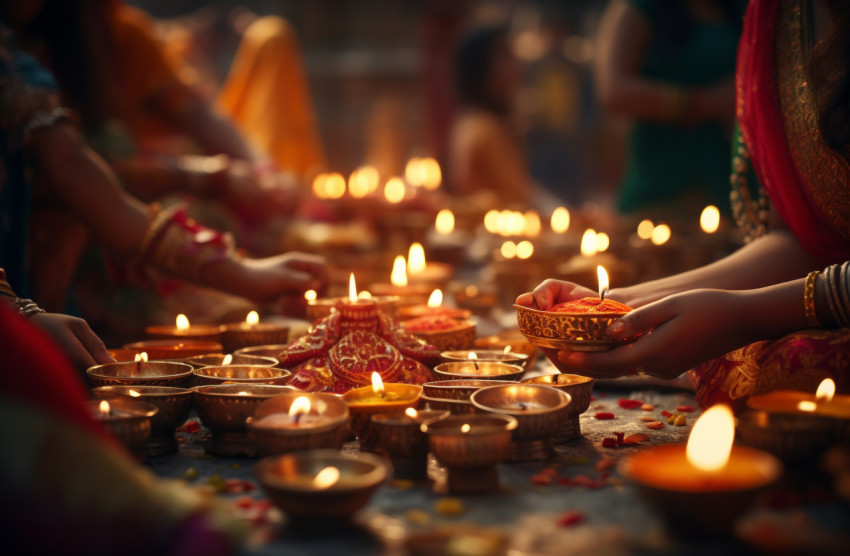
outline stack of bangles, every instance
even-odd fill
[[[0,268],[0,299],[4,302],[14,311],[20,315],[26,317],[30,317],[36,314],[46,312],[32,300],[18,297],[6,280],[6,275],[4,269]]]
[[[829,310],[834,322],[841,328],[850,328],[850,260],[840,265],[834,264],[821,271],[813,271],[807,276],[804,288],[804,306],[805,314],[808,324],[814,328],[822,328],[823,325],[817,315],[815,304],[815,282],[820,275],[824,282],[824,290]]]

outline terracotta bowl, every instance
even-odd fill
[[[520,332],[533,344],[541,348],[558,349],[567,349],[575,351],[606,351],[623,344],[632,342],[635,338],[625,340],[609,337],[606,332],[609,325],[625,313],[575,313],[543,311],[515,304]]]
[[[194,370],[193,374],[197,385],[203,385],[222,384],[228,382],[247,384],[259,384],[284,385],[289,382],[291,375],[289,371],[268,366],[240,365],[229,365],[225,366],[209,366]]]
[[[158,361],[150,361],[146,362],[133,362],[111,363],[94,366],[87,369],[87,375],[91,383],[95,386],[125,385],[136,386],[165,386],[180,387],[185,386],[189,383],[192,373],[192,366],[183,363]]]
[[[246,423],[249,433],[259,452],[262,456],[279,454],[302,450],[325,448],[330,449],[339,449],[351,433],[348,425],[349,417],[348,405],[338,395],[325,393],[306,394],[297,392],[291,392],[271,398],[261,403],[256,409],[253,416],[248,418]],[[327,422],[317,426],[308,425],[289,428],[284,428],[264,423],[263,418],[279,414],[287,415],[292,404],[297,398],[307,395],[311,404],[311,414],[327,417]]]

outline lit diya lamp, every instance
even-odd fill
[[[241,365],[273,367],[278,364],[278,360],[272,356],[249,355],[241,353],[235,353],[231,354],[207,354],[189,357],[182,361],[191,365],[196,369],[204,367],[213,366]]]
[[[337,395],[322,393],[304,394],[294,392],[290,394],[283,394],[262,402],[256,409],[253,416],[248,418],[246,422],[250,435],[261,455],[265,456],[317,448],[340,449],[349,433],[348,425],[349,413],[348,405]]]
[[[460,362],[472,359],[482,362],[499,362],[526,368],[529,357],[527,354],[512,351],[510,344],[502,349],[487,349],[459,350],[444,351],[440,355],[444,362]]]
[[[518,380],[524,372],[524,368],[518,365],[498,361],[486,360],[482,361],[478,359],[476,352],[467,352],[467,358],[463,360],[441,363],[435,367],[434,372],[444,380],[459,379],[469,379],[511,381]]]
[[[429,438],[429,446],[436,459],[447,468],[447,487],[450,492],[470,493],[481,492],[496,492],[500,486],[496,466],[509,458],[511,451],[511,433],[517,428],[517,421],[513,416],[493,414],[477,414],[475,415],[454,415],[444,418],[438,418],[427,421],[421,425],[421,429]]]
[[[452,268],[449,264],[426,261],[424,249],[421,243],[416,242],[410,245],[408,255],[406,268],[408,280],[410,284],[424,284],[431,288],[445,288],[452,276]]]
[[[561,444],[581,436],[580,415],[589,408],[593,386],[595,379],[588,377],[572,374],[557,374],[540,376],[521,381],[526,384],[538,384],[548,386],[562,391],[570,396],[571,401],[566,410],[566,416],[554,438],[555,444]]]
[[[425,237],[425,242],[433,257],[445,262],[460,266],[465,262],[469,244],[473,241],[468,231],[457,229],[455,215],[450,209],[441,209],[436,216],[433,227],[428,230]]]
[[[444,297],[441,289],[435,289],[431,293],[426,304],[412,305],[400,308],[399,313],[399,320],[407,320],[427,316],[439,316],[463,320],[467,319],[471,316],[471,312],[467,310],[444,306],[443,301]]]
[[[377,488],[388,478],[388,467],[383,459],[370,454],[345,454],[332,450],[310,450],[264,458],[255,465],[255,473],[263,489],[275,505],[289,518],[291,526],[300,531],[318,526],[323,533],[333,529],[333,524],[350,520],[355,513],[366,506]]]
[[[93,395],[100,399],[110,399],[120,396],[147,403],[157,408],[158,412],[151,417],[150,436],[144,446],[144,451],[147,456],[155,457],[177,452],[178,444],[175,435],[175,430],[187,420],[192,402],[192,390],[185,388],[154,386],[114,386],[99,386],[92,390]]]
[[[132,386],[163,386],[180,387],[188,385],[192,372],[192,367],[186,363],[159,361],[148,361],[147,354],[143,352],[132,362],[124,362],[110,363],[93,366],[87,369],[86,373],[91,383],[95,386],[127,385]]]
[[[243,322],[225,325],[222,335],[222,343],[226,352],[232,352],[244,347],[267,344],[278,344],[288,342],[289,327],[269,322],[260,322],[259,314],[255,311],[250,311]]]
[[[129,343],[124,345],[123,349],[133,351],[137,353],[146,352],[150,360],[166,360],[183,359],[187,357],[212,353],[219,353],[223,351],[223,345],[216,341],[182,340],[177,338],[168,340],[151,340]]]
[[[476,327],[475,322],[468,320],[460,320],[442,315],[424,316],[401,322],[401,326],[408,332],[434,346],[440,351],[463,350],[471,348],[475,341],[475,333]]]
[[[157,325],[147,326],[145,329],[146,334],[153,339],[175,339],[201,341],[207,341],[220,342],[224,327],[220,325],[206,324],[191,324],[188,318],[184,314],[180,314],[176,317],[174,325]]]
[[[608,274],[600,265],[597,269],[599,285],[599,298],[588,297],[559,304],[546,311],[514,304],[520,331],[533,344],[539,347],[559,350],[566,349],[577,351],[604,351],[634,340],[634,338],[627,339],[613,338],[606,333],[611,323],[632,310],[630,307],[605,297],[609,289]],[[558,369],[561,364],[556,357],[549,357]]]
[[[735,432],[734,419],[730,407],[723,405],[716,405],[704,412],[695,423],[686,445],[666,445],[646,449],[628,457],[620,465],[620,472],[635,484],[639,493],[665,520],[673,534],[689,537],[724,536],[730,534],[735,522],[748,508],[757,496],[780,477],[783,466],[773,455],[752,448],[733,446]]]
[[[383,283],[372,284],[369,289],[373,295],[380,296],[396,296],[400,299],[398,303],[399,307],[427,303],[428,298],[433,288],[424,283],[410,283],[409,280],[404,256],[400,255],[395,258],[391,273],[389,284]]]
[[[417,410],[413,408],[407,408],[404,412],[380,414],[372,416],[372,424],[378,435],[382,451],[386,453],[393,465],[393,476],[398,479],[423,480],[427,478],[428,437],[421,431],[421,426],[425,421],[448,417],[451,413],[446,410]]]
[[[499,350],[522,354],[530,356],[525,366],[527,368],[533,368],[540,353],[537,347],[529,342],[527,338],[516,328],[488,336],[477,338],[474,345],[475,350]]]
[[[360,451],[375,451],[379,440],[371,421],[373,415],[403,411],[408,408],[417,408],[423,388],[419,385],[395,383],[383,383],[381,375],[375,370],[371,375],[372,385],[350,390],[342,394],[342,399],[348,404],[351,416],[351,423],[353,431],[360,441]]]
[[[95,419],[102,423],[109,432],[115,437],[134,455],[140,459],[144,459],[145,452],[144,448],[151,434],[151,419],[157,414],[158,410],[154,405],[142,402],[118,397],[105,400],[90,400],[86,402],[89,413]]]
[[[284,385],[288,383],[292,374],[287,370],[267,365],[246,365],[226,364],[224,365],[202,367],[193,371],[194,380],[197,385],[210,385],[228,383]]]
[[[352,299],[352,289],[354,292],[354,298],[370,300],[376,304],[379,311],[393,317],[397,314],[399,301],[399,297],[394,295],[388,295],[376,296],[367,291],[357,292],[355,279],[352,272],[349,279],[349,297],[338,297],[318,298],[315,290],[310,290],[304,294],[307,302],[306,311],[307,321],[314,322],[320,320],[330,315],[332,311],[338,310],[339,305]]]
[[[739,417],[737,429],[739,438],[743,444],[765,450],[775,455],[787,464],[809,463],[818,459],[833,443],[850,438],[850,395],[835,396],[835,382],[828,378],[821,382],[815,394],[786,390],[753,396],[747,402],[748,410]]]

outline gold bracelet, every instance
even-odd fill
[[[809,326],[813,328],[822,328],[823,326],[817,317],[815,305],[815,283],[820,271],[816,270],[809,273],[807,276],[804,287],[804,310],[806,319]]]

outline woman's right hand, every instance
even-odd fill
[[[243,284],[238,293],[258,302],[269,302],[282,297],[298,296],[302,298],[305,291],[312,289],[321,294],[328,287],[329,279],[325,260],[322,256],[293,252],[262,259],[244,259],[239,262],[242,267]]]
[[[595,297],[597,293],[585,287],[570,282],[552,279],[547,279],[536,287],[533,291],[522,294],[516,299],[516,304],[545,311],[557,304],[572,300],[579,299],[586,297]]]

